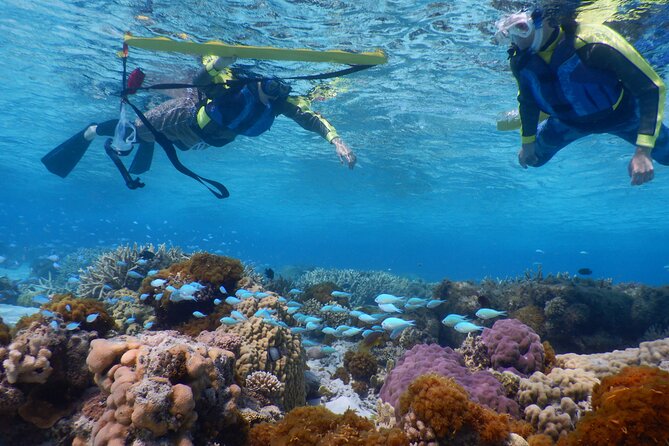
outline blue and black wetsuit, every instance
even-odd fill
[[[518,96],[522,143],[536,142],[537,167],[545,164],[562,148],[581,137],[595,133],[607,133],[616,135],[637,146],[651,148],[651,157],[663,164],[669,164],[669,129],[662,124],[665,94],[665,87],[660,77],[635,49],[621,36],[606,26],[579,24],[569,32],[564,29],[556,29],[546,45],[538,52],[511,50],[511,68],[520,88]],[[540,110],[550,115],[548,120],[539,124]]]

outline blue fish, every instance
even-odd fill
[[[320,349],[322,353],[330,355],[329,354],[337,353],[335,352],[338,351],[334,348],[330,346],[322,346]]]
[[[222,303],[221,299],[216,298],[216,299],[213,300],[214,304],[216,305],[220,305]]]
[[[257,298],[264,298],[269,296],[271,295],[265,292],[257,292],[253,295]]]
[[[114,288],[111,285],[107,284],[106,283],[103,287],[103,290],[108,291],[110,291]]]
[[[163,298],[163,293],[159,293],[154,296],[154,300],[157,301],[161,300],[162,296]]]
[[[456,324],[453,328],[457,331],[461,333],[466,334],[471,333],[477,331],[481,331],[485,328],[484,327],[478,326],[470,322],[463,321]]]
[[[139,279],[143,279],[145,276],[136,271],[132,270],[130,271],[128,271],[127,276],[132,278]]]
[[[305,292],[301,290],[296,288],[292,288],[288,293],[288,294],[295,295],[303,294]]]
[[[229,305],[233,305],[233,306],[238,304],[242,301],[241,300],[233,296],[228,296],[227,298],[226,296],[225,302],[229,304]]]
[[[136,318],[133,316],[128,318],[127,318],[125,322],[128,324],[132,324],[136,322]]]
[[[135,301],[134,297],[130,296],[124,296],[120,298],[122,299],[120,300],[127,302],[131,302],[131,303]]]
[[[206,315],[199,311],[195,311],[191,314],[195,317],[198,318],[202,318],[206,317]]]
[[[222,284],[219,288],[219,291],[223,294],[228,294],[227,290],[226,289]]]
[[[306,328],[302,327],[294,327],[290,328],[291,333],[296,334],[304,333],[306,330]]]
[[[160,271],[153,269],[147,272],[148,277],[149,276],[155,275]]]
[[[50,317],[54,317],[55,314],[49,310],[43,309],[42,311],[41,309],[41,314],[46,317],[48,318]]]
[[[332,291],[331,294],[332,297],[339,298],[348,298],[352,297],[352,294],[347,292],[339,291]]]
[[[75,284],[80,282],[80,279],[78,277],[74,276],[70,277],[69,277],[67,281],[68,284]]]
[[[436,300],[431,300],[427,303],[426,307],[430,309],[433,309],[446,302],[445,300],[438,300],[434,299]]]
[[[57,330],[59,327],[59,325],[57,321],[56,320],[52,320],[50,323],[51,328],[54,328],[52,329]]]
[[[43,295],[35,295],[32,300],[36,303],[42,305],[50,302],[50,299],[47,297]]]
[[[230,314],[232,317],[238,320],[243,321],[247,320],[247,317],[243,314],[240,312],[236,310],[232,310]]]
[[[109,298],[108,300],[107,298],[107,303],[110,305],[115,305],[120,300],[117,298]]]
[[[80,325],[80,323],[78,322],[71,322],[67,324],[65,328],[69,331],[76,330]]]
[[[154,324],[155,323],[151,321],[147,321],[146,323],[145,321],[144,328],[146,329],[150,329]]]
[[[117,261],[116,264],[118,266],[123,267],[127,266],[127,262],[123,261]]]
[[[100,313],[91,313],[93,314],[89,314],[86,318],[86,322],[88,323],[92,323],[98,318],[99,314]]]
[[[149,294],[148,293],[144,293],[139,296],[139,297],[141,301],[145,301],[149,296]]]
[[[474,314],[479,318],[485,320],[490,319],[501,316],[506,316],[506,312],[504,311],[500,311],[489,308],[481,308]]]
[[[71,312],[72,309],[70,304],[66,304],[65,309],[69,312]]]
[[[145,265],[149,262],[148,261],[147,259],[138,259],[136,262],[136,264],[141,265]]]
[[[232,317],[224,317],[219,320],[222,324],[227,325],[234,325],[240,322],[236,319]]]

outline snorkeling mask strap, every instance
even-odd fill
[[[534,53],[538,53],[541,48],[544,35],[543,20],[543,9],[536,7],[531,14],[531,18],[534,26],[534,36],[533,41],[530,48]]]

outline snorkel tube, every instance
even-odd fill
[[[530,47],[533,53],[538,53],[541,48],[543,40],[544,35],[543,20],[543,12],[540,8],[536,8],[531,14],[531,20],[534,26],[534,36],[533,41]]]

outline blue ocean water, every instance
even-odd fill
[[[169,243],[190,250],[202,249],[277,268],[295,265],[382,270],[434,280],[517,276],[541,263],[544,273],[593,269],[594,277],[658,284],[667,283],[669,258],[669,168],[656,165],[656,179],[640,188],[630,186],[626,167],[634,148],[608,135],[588,138],[568,147],[545,167],[525,171],[517,165],[518,133],[496,131],[496,115],[516,107],[516,86],[508,68],[505,48],[492,42],[493,25],[502,13],[521,3],[500,7],[498,2],[387,0],[242,0],[238,1],[64,0],[4,0],[0,6],[0,46],[4,51],[0,76],[0,254],[12,259],[20,251],[63,254],[80,246],[108,246],[127,243]],[[199,184],[175,171],[160,151],[150,172],[141,176],[148,186],[138,191],[127,190],[103,150],[100,137],[66,181],[47,172],[39,158],[90,122],[117,117],[122,63],[116,56],[125,30],[142,37],[165,36],[292,48],[371,50],[381,48],[389,54],[389,63],[336,81],[336,97],[314,104],[314,109],[326,116],[360,158],[353,172],[340,165],[331,145],[280,117],[269,132],[257,138],[239,138],[232,146],[180,154],[183,163],[204,177],[221,180],[233,196],[219,201]],[[666,41],[669,8],[661,2],[597,2],[668,80],[665,67],[669,48]],[[130,67],[142,66],[149,82],[186,82],[199,66],[195,57],[131,49]],[[239,61],[261,72],[284,76],[332,70],[334,66],[296,63],[258,63]],[[146,108],[166,98],[144,93],[134,101]],[[315,84],[300,80],[293,85],[296,92],[306,92]]]

